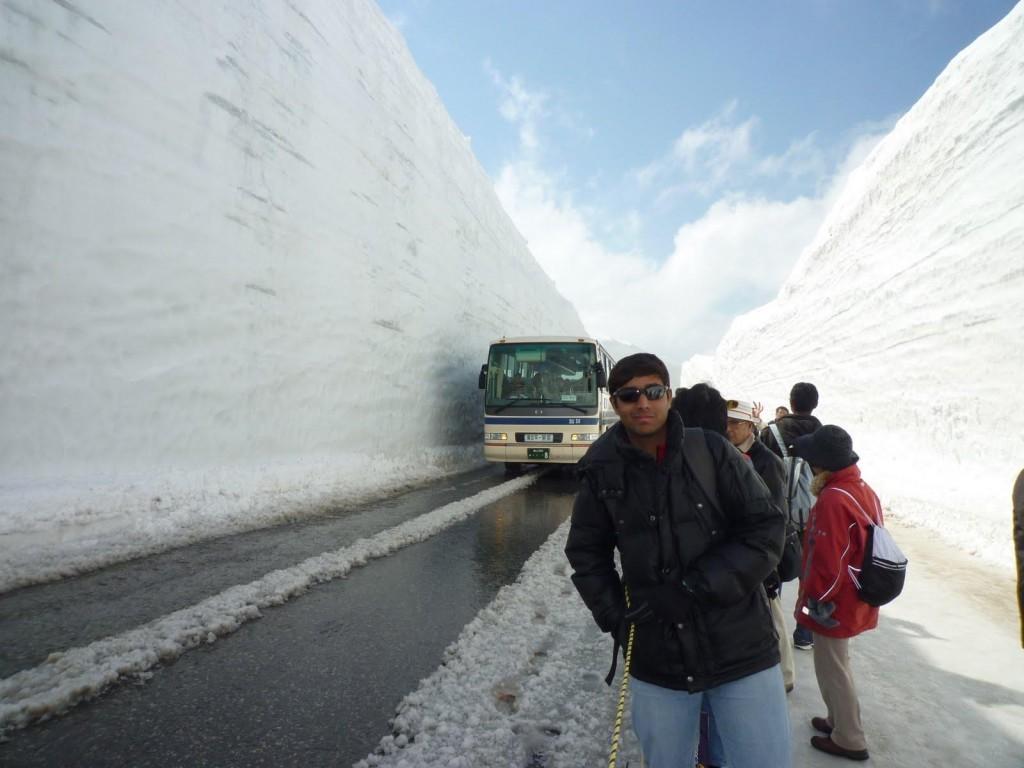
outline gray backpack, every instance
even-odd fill
[[[786,470],[787,482],[787,497],[790,520],[802,536],[807,520],[811,508],[816,501],[811,491],[812,474],[809,466],[804,459],[790,455],[777,424],[773,423],[769,426],[782,453]]]

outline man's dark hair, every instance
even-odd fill
[[[800,382],[793,385],[790,394],[790,405],[793,411],[797,414],[809,414],[818,406],[819,398],[818,391],[813,383]]]
[[[666,387],[670,386],[669,372],[661,359],[651,353],[637,353],[626,357],[616,363],[612,369],[608,378],[608,390],[612,395],[619,388],[632,379],[641,376],[654,375],[658,376]]]
[[[697,427],[726,436],[727,414],[726,401],[717,389],[706,383],[700,383],[688,388],[677,388],[671,407],[679,413],[686,427]]]

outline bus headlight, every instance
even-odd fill
[[[575,433],[571,435],[571,442],[591,442],[597,440],[600,434],[594,433],[583,433],[575,434]]]
[[[499,432],[486,432],[484,436],[485,441],[507,441],[508,437],[507,433]]]

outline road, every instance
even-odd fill
[[[544,475],[535,485],[490,505],[430,539],[353,570],[348,576],[316,587],[214,643],[188,652],[171,665],[155,669],[148,680],[115,688],[55,719],[14,732],[0,748],[0,763],[6,766],[345,766],[365,756],[385,733],[397,702],[441,663],[444,649],[501,587],[515,579],[524,561],[569,514],[575,486],[566,475]],[[49,653],[115,634],[329,549],[334,549],[505,481],[500,471],[489,467],[354,510],[332,510],[313,521],[223,538],[117,566],[75,579],[25,589],[0,597],[0,623],[5,629],[0,671],[5,676],[40,663]]]

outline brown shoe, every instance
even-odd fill
[[[834,743],[829,736],[813,736],[810,741],[813,747],[829,754],[853,760],[860,761],[868,760],[869,754],[867,750],[852,750],[846,749]]]
[[[833,726],[828,723],[827,718],[821,717],[813,717],[811,720],[811,725],[816,730],[827,735],[831,734],[833,730]]]

